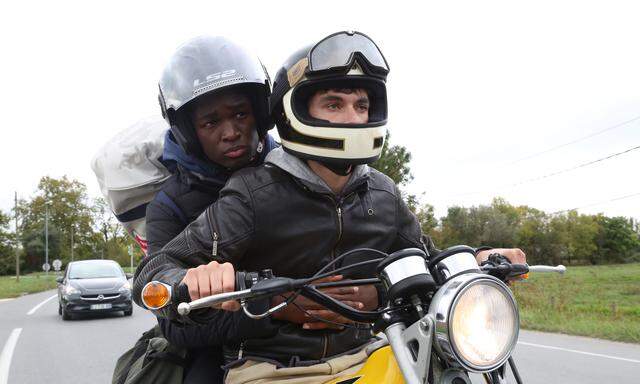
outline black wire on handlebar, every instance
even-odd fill
[[[388,256],[387,253],[371,248],[358,248],[345,252],[324,266],[310,278],[306,279],[304,283],[306,285],[316,280],[333,275],[339,272],[364,265],[380,262],[383,258]],[[323,272],[339,261],[349,256],[360,252],[369,252],[381,255],[384,257],[353,264],[339,268],[323,274]],[[338,326],[355,327],[348,324],[341,324],[312,315],[306,310],[295,303],[295,299],[300,296],[302,288],[294,291],[286,300],[287,305],[292,304],[308,316],[316,320]],[[317,287],[347,286],[347,282],[334,282],[330,283],[321,283]],[[376,278],[374,279],[368,279],[367,284],[374,284],[380,281]],[[319,294],[331,299],[330,297],[325,295],[318,291]],[[353,310],[359,312],[361,311]]]
[[[341,267],[337,269],[317,275],[315,275],[311,278],[303,279],[303,285],[306,285],[318,279],[324,278],[346,270],[361,266],[375,263],[379,263],[384,258],[378,258],[376,259],[368,260]]]
[[[315,277],[320,274],[324,272],[328,268],[344,258],[350,255],[360,252],[370,252],[378,254],[386,258],[388,255],[387,253],[371,248],[357,248],[352,250],[351,250],[344,253],[339,256],[327,264],[317,272],[314,276]]]

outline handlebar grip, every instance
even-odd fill
[[[178,303],[186,302],[190,302],[191,300],[188,287],[186,284],[181,282],[176,286],[174,290],[175,294],[173,296],[173,303],[176,307],[180,304]]]

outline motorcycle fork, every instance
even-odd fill
[[[395,323],[386,328],[384,332],[395,356],[399,367],[407,384],[422,384],[427,383],[432,349],[433,332],[435,321],[428,315],[406,329],[403,323]]]
[[[487,384],[507,384],[507,374],[506,369],[507,365],[506,363],[494,371],[483,374],[484,379]],[[523,383],[515,364],[513,357],[512,356],[508,358],[508,363],[510,367],[517,384],[521,384]]]

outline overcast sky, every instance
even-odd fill
[[[200,34],[224,35],[254,50],[273,76],[282,62],[294,50],[338,30],[351,29],[365,32],[378,43],[390,64],[391,72],[388,80],[391,142],[406,146],[413,155],[412,170],[415,177],[408,190],[423,195],[423,201],[435,205],[438,217],[446,214],[447,206],[488,204],[494,196],[502,196],[513,204],[525,204],[550,212],[582,207],[579,212],[640,217],[640,148],[578,169],[563,171],[640,146],[640,3],[632,1],[441,1],[437,2],[367,1],[257,1],[253,2],[137,1],[22,1],[5,2],[0,16],[0,106],[2,113],[0,149],[0,209],[6,212],[13,206],[14,190],[24,199],[32,195],[41,176],[68,176],[84,182],[93,197],[100,193],[89,163],[97,149],[113,135],[144,117],[157,114],[157,79],[170,54],[184,41]]]

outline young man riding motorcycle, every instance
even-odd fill
[[[379,157],[383,142],[387,115],[386,78],[389,69],[385,58],[372,40],[357,32],[340,32],[327,37],[316,44],[298,51],[287,60],[276,76],[270,106],[284,147],[269,153],[263,166],[239,171],[230,178],[219,199],[161,251],[146,260],[140,267],[134,286],[134,296],[138,301],[143,286],[154,279],[175,286],[183,282],[188,286],[191,299],[234,290],[235,280],[234,269],[253,271],[272,269],[275,275],[296,278],[311,276],[335,257],[348,250],[365,247],[390,252],[411,247],[424,249],[427,255],[438,252],[430,238],[422,234],[417,220],[405,204],[397,187],[388,177],[366,165]],[[254,320],[239,312],[202,310],[199,316],[206,318],[208,329],[202,336],[210,342],[224,344],[231,363],[227,381],[237,383],[251,382],[287,373],[305,383],[326,382],[342,372],[317,372],[318,363],[338,359],[345,369],[357,369],[364,357],[356,353],[373,340],[367,325],[335,329],[313,324],[308,317],[285,313],[269,318]],[[372,309],[385,302],[383,291],[373,286],[362,286],[345,293],[344,300],[359,309]],[[331,312],[302,303],[318,317],[339,320]],[[501,250],[504,255],[517,262],[525,258],[520,250]],[[173,305],[159,310],[163,317],[179,320]],[[238,327],[250,327],[253,336],[237,337]],[[268,302],[251,311],[258,314],[275,303]],[[237,303],[224,303],[223,309],[237,309]],[[487,250],[477,254],[478,260],[486,258]],[[270,369],[258,363],[269,361]]]
[[[173,176],[164,183],[161,191],[146,208],[146,231],[149,255],[159,250],[201,214],[206,208],[217,200],[220,191],[233,172],[240,168],[262,164],[267,153],[278,145],[266,132],[274,126],[268,111],[268,97],[271,91],[269,76],[259,60],[240,46],[223,37],[201,36],[188,41],[176,50],[166,66],[159,82],[159,100],[163,115],[171,127],[165,138],[163,162],[175,171]],[[168,320],[159,319],[161,328],[184,346],[194,348],[190,352],[192,362],[185,379],[186,383],[205,382],[222,376],[221,346],[206,346],[195,342],[194,327],[174,327]]]

